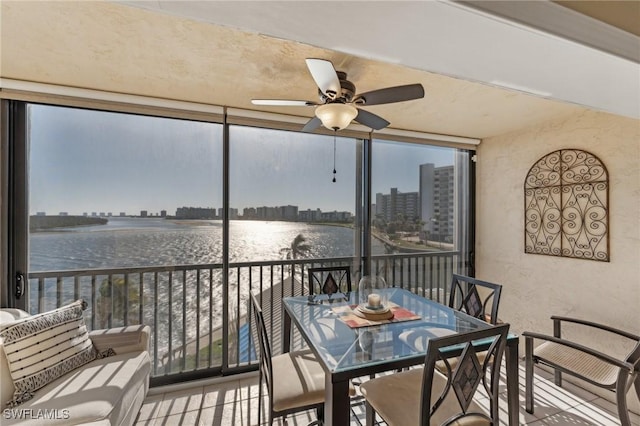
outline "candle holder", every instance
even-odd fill
[[[355,312],[357,314],[368,319],[377,320],[389,319],[393,317],[393,313],[390,311],[388,298],[387,285],[385,281],[381,276],[364,276],[359,282],[358,286],[359,304]]]

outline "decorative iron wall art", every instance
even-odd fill
[[[538,160],[530,169],[525,181],[525,253],[529,253],[604,261],[609,262],[608,186],[608,173],[603,163],[591,153],[576,149],[563,149],[551,153]]]

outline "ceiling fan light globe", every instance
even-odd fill
[[[321,105],[316,108],[315,114],[321,121],[324,127],[335,131],[345,129],[358,114],[357,109],[351,105],[339,103],[331,103],[329,104]]]

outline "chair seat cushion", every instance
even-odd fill
[[[311,351],[296,351],[272,357],[273,379],[274,377],[272,401],[273,410],[277,412],[285,411],[294,408],[324,403],[325,397],[325,372],[315,356]],[[355,390],[350,384],[350,395],[355,395]]]
[[[421,352],[426,352],[428,341],[434,338],[451,335],[457,332],[448,328],[432,327],[427,328],[416,328],[403,331],[399,336],[399,340],[414,350]]]
[[[129,412],[139,406],[132,402],[137,398],[143,400],[148,386],[148,378],[151,367],[151,363],[148,352],[143,352],[122,354],[95,360],[66,374],[35,392],[34,397],[17,408],[34,416],[38,413],[55,413],[55,418],[46,418],[46,425],[100,423],[119,425],[135,419],[137,412]],[[26,425],[40,425],[45,424],[42,418],[22,418],[2,419],[3,426],[15,424]]]
[[[599,384],[606,386],[614,387],[616,383],[619,371],[618,367],[601,360],[596,357],[573,348],[553,342],[546,341],[534,349],[534,358],[540,358],[551,363],[565,368]]]
[[[417,368],[406,371],[392,374],[367,381],[361,384],[360,388],[367,401],[389,426],[407,426],[420,424],[420,413],[423,372],[423,368]],[[462,411],[452,389],[431,419],[431,424],[442,424],[450,417]],[[432,404],[438,399],[446,385],[446,378],[437,372],[434,376],[432,391]],[[450,424],[455,426],[490,425],[489,421],[479,416],[468,416]],[[467,412],[486,412],[474,401],[472,400]]]
[[[274,379],[272,401],[274,412],[284,411],[292,408],[322,403],[324,399],[325,381],[325,373],[315,357],[310,351],[300,351],[282,354],[272,358],[273,375]]]

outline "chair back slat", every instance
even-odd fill
[[[449,295],[449,307],[464,312],[488,322],[494,325],[498,323],[498,312],[502,285],[476,279],[471,277],[455,274],[453,274],[450,294]],[[481,293],[487,293],[483,300]]]
[[[333,266],[329,267],[308,268],[309,284],[309,294],[332,294],[336,292],[352,292],[351,275],[351,271],[350,266]]]

